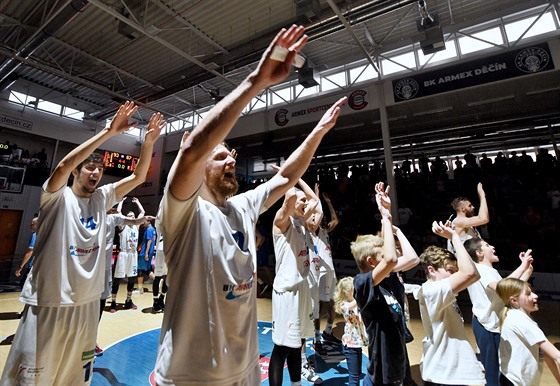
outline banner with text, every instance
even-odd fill
[[[337,95],[318,99],[311,99],[303,103],[292,104],[283,107],[273,112],[270,116],[270,127],[275,128],[286,127],[305,123],[318,121],[322,116],[342,95]],[[348,98],[348,102],[342,108],[341,114],[346,114],[350,110],[356,111],[361,110],[368,110],[372,108],[369,98],[369,93],[367,89],[358,89],[347,94]]]
[[[528,47],[462,63],[439,70],[423,73],[405,78],[397,79],[392,82],[394,98],[395,102],[399,102],[459,89],[527,75],[555,69],[548,43],[543,43]]]

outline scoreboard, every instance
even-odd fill
[[[104,173],[111,175],[125,177],[130,175],[135,169],[138,162],[138,157],[113,151],[105,151],[104,157],[104,161],[103,161],[105,169]]]

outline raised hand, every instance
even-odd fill
[[[330,198],[326,192],[322,192],[322,196],[325,201],[325,202],[329,203],[331,202]]]
[[[453,236],[453,234],[456,234],[455,230],[451,227],[451,223],[447,220],[446,223],[434,221],[432,224],[432,231],[437,235],[443,237],[447,239],[451,239]]]
[[[138,202],[138,200],[135,196],[134,198],[133,196],[132,201],[134,203]]]
[[[519,257],[522,262],[528,266],[531,264],[532,264],[533,260],[534,260],[532,256],[532,249],[528,249],[528,250],[519,254]]]
[[[483,188],[482,183],[478,183],[477,186],[477,190],[479,197],[485,195],[485,192]]]
[[[279,166],[275,164],[269,164],[269,165],[274,171],[278,172],[280,170],[280,166]]]
[[[282,81],[290,74],[291,66],[296,54],[303,48],[307,41],[307,36],[303,35],[304,27],[293,25],[288,29],[282,29],[276,36],[263,55],[259,64],[255,72],[255,78],[261,85],[264,88]],[[275,60],[270,57],[275,45],[288,49],[288,53],[284,61]]]
[[[385,187],[384,182],[380,182],[375,185],[376,198],[376,202],[380,212],[383,217],[391,217],[391,201],[389,196],[390,186]]]
[[[181,146],[186,142],[186,141],[189,136],[190,136],[191,132],[189,131],[185,131],[181,139],[180,147]]]
[[[128,101],[121,105],[110,124],[109,131],[115,134],[124,132],[135,126],[139,122],[128,122],[136,112],[138,110],[138,106],[135,105],[134,102]]]
[[[164,127],[165,128],[166,124],[163,119],[163,115],[160,113],[154,113],[151,118],[148,124],[146,134],[143,142],[151,143],[155,143],[159,137],[159,136]]]
[[[341,107],[347,102],[347,97],[342,97],[329,108],[325,113],[321,119],[316,126],[315,129],[326,130],[330,130],[335,125],[341,110]]]

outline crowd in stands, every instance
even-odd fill
[[[14,167],[25,167],[26,169],[24,184],[37,186],[42,184],[48,177],[50,172],[47,154],[45,148],[43,148],[32,153],[27,149],[20,147],[15,143],[10,143],[10,141],[3,141],[0,146],[0,165],[6,165]]]
[[[518,251],[531,248],[535,257],[535,272],[560,272],[560,240],[557,236],[560,223],[560,162],[547,149],[540,149],[534,159],[523,150],[520,155],[514,150],[507,156],[500,151],[493,160],[484,153],[479,156],[468,152],[462,157],[455,157],[452,171],[440,155],[431,159],[422,155],[418,160],[417,168],[408,160],[396,163],[394,169],[398,204],[399,224],[417,251],[422,251],[426,246],[441,243],[431,232],[430,223],[435,220],[445,220],[454,212],[450,205],[454,197],[465,196],[477,206],[477,183],[481,182],[486,192],[490,214],[490,223],[480,229],[483,237],[491,242],[504,256],[499,268],[507,270],[516,268]],[[378,224],[371,219],[379,215],[375,203],[374,185],[379,180],[387,181],[384,163],[377,160],[372,162],[334,167],[311,167],[303,178],[312,184],[319,183],[322,190],[330,196],[340,219],[340,225],[332,234],[332,245],[334,258],[352,260],[349,245],[359,235],[374,233],[380,229],[371,229]],[[272,220],[266,212],[261,219],[265,225]],[[240,187],[250,188],[252,184],[246,183]]]

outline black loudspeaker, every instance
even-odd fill
[[[319,85],[319,73],[313,68],[312,68],[305,65],[298,70],[298,82],[305,88],[313,87]]]

